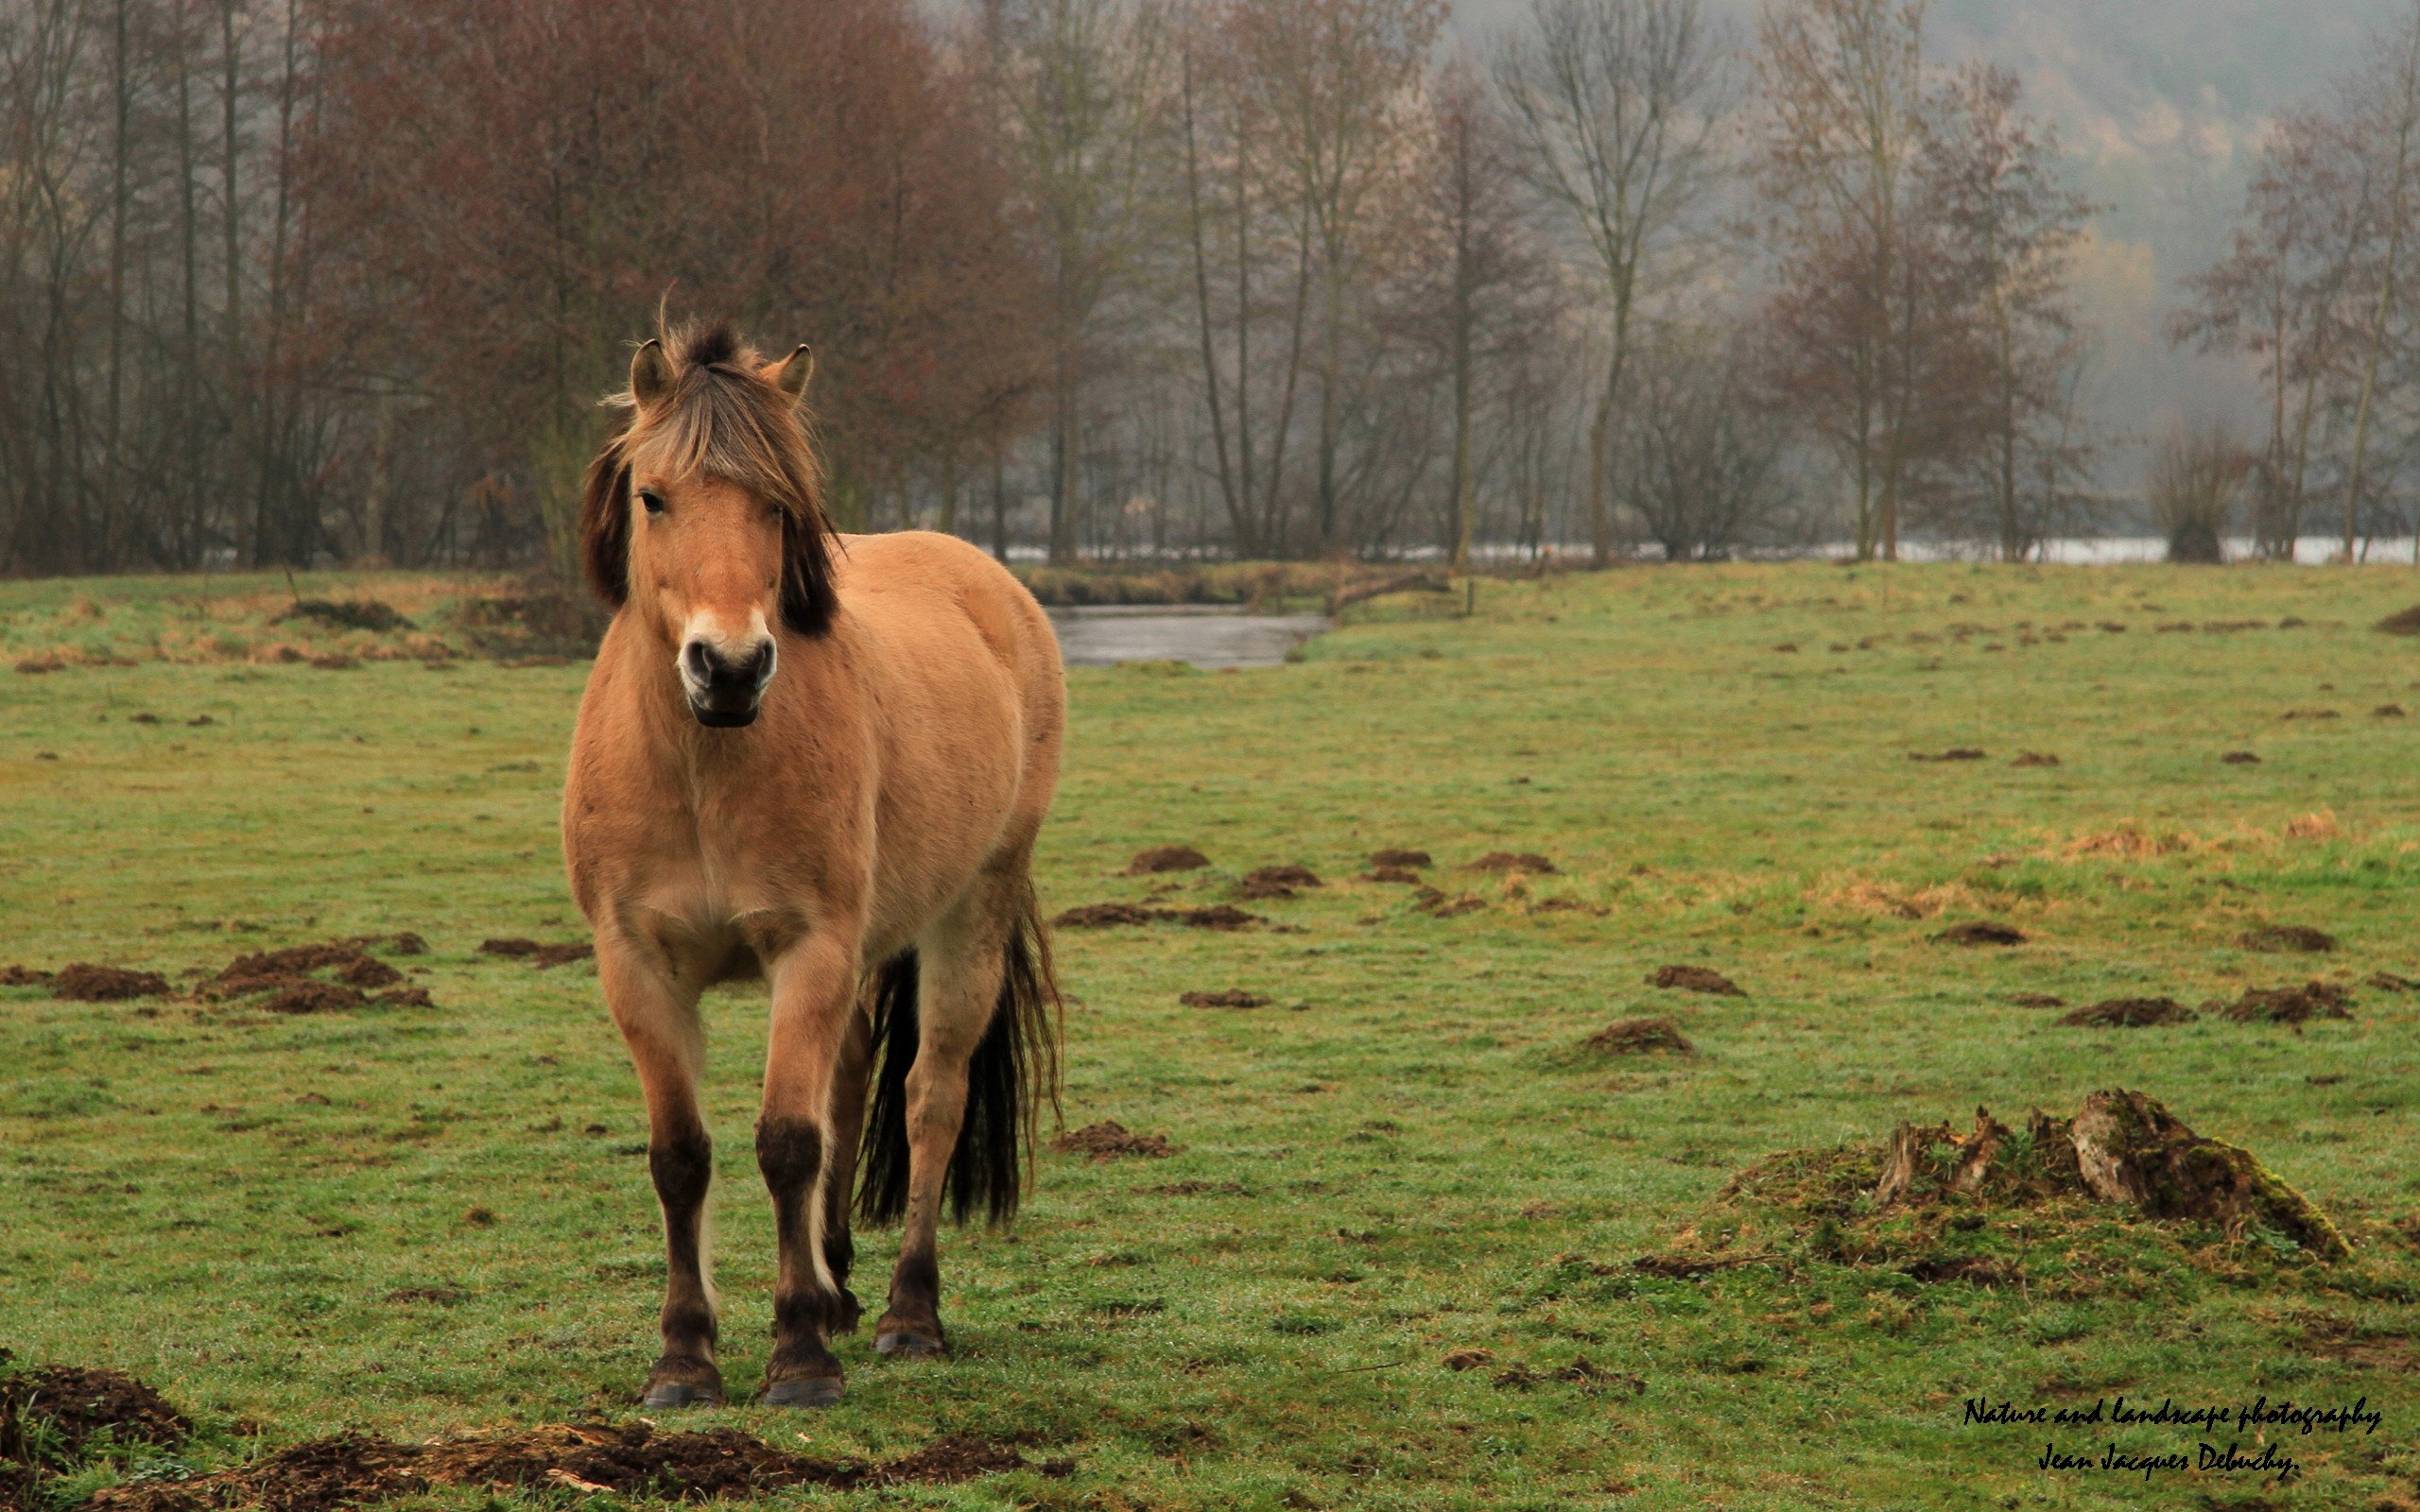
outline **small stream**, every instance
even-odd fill
[[[1065,666],[1108,666],[1134,661],[1177,661],[1210,670],[1279,665],[1296,645],[1331,627],[1329,620],[1319,614],[1254,615],[1227,606],[1116,606],[1053,609],[1049,611]]]

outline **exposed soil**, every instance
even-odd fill
[[[2134,1027],[2173,1025],[2193,1022],[2199,1015],[2172,999],[2165,996],[2108,999],[2071,1010],[2055,1022],[2064,1026]]]
[[[280,988],[259,1005],[266,1011],[292,1016],[341,1011],[364,1006],[369,1000],[359,989],[340,984],[302,978]]]
[[[1127,875],[1150,875],[1203,868],[1210,865],[1208,858],[1198,849],[1184,845],[1173,845],[1147,849],[1133,856],[1126,869]]]
[[[1174,922],[1190,927],[1233,932],[1268,921],[1260,917],[1224,903],[1194,908],[1171,908],[1122,902],[1111,902],[1079,906],[1063,912],[1052,920],[1055,928],[1098,928]]]
[[[0,987],[23,987],[46,986],[55,980],[56,973],[26,967],[19,963],[0,969]]]
[[[1234,896],[1246,901],[1264,901],[1286,900],[1296,897],[1300,888],[1322,886],[1322,881],[1307,868],[1294,865],[1261,867],[1242,877],[1236,887]]]
[[[158,973],[87,963],[74,963],[62,968],[49,983],[53,994],[60,999],[87,1002],[112,1002],[167,994],[170,988],[166,979]]]
[[[1972,947],[1989,946],[2009,947],[2026,944],[2028,936],[2014,927],[1996,921],[1976,921],[1957,925],[1935,934],[1932,938],[1938,942]]]
[[[1371,883],[1418,885],[1422,881],[1419,873],[1407,868],[1398,866],[1378,866],[1364,875],[1360,880]]]
[[[1051,1148],[1056,1152],[1086,1155],[1096,1161],[1126,1157],[1158,1159],[1175,1153],[1165,1136],[1134,1134],[1114,1120],[1105,1120],[1061,1136],[1052,1142]]]
[[[349,1010],[374,1002],[392,1006],[431,1006],[426,989],[401,986],[405,979],[399,971],[369,954],[366,946],[380,945],[405,956],[425,953],[427,944],[418,934],[406,932],[391,936],[366,936],[301,945],[238,957],[198,989],[198,995],[212,1001],[268,994],[262,1007],[270,1012],[298,1015]],[[369,992],[389,988],[372,999]]]
[[[1682,1033],[1676,1021],[1668,1017],[1632,1019],[1616,1022],[1587,1039],[1583,1043],[1590,1049],[1605,1055],[1626,1056],[1666,1052],[1686,1055],[1694,1053],[1694,1047]]]
[[[2023,1007],[2048,1009],[2066,1007],[2066,1000],[2055,994],[2026,992],[2012,995],[2008,1000],[2012,1005]]]
[[[1466,864],[1461,870],[1498,873],[1521,872],[1535,875],[1556,875],[1559,871],[1554,863],[1541,854],[1530,852],[1495,851]]]
[[[1455,918],[1482,910],[1486,905],[1483,900],[1470,895],[1449,895],[1434,887],[1420,885],[1414,895],[1414,906],[1420,911],[1440,919]]]
[[[1983,749],[1969,747],[1952,747],[1936,754],[1918,752],[1910,752],[1910,759],[1916,762],[1940,764],[1947,763],[1978,762],[1987,759],[1987,753]]]
[[[412,622],[383,601],[367,599],[335,601],[322,599],[300,599],[269,621],[272,625],[305,619],[328,627],[381,632],[411,627]]]
[[[2204,1008],[2233,1022],[2302,1023],[2315,1018],[2350,1020],[2351,992],[2341,986],[2314,979],[2303,986],[2270,988],[2247,988],[2232,1005],[2217,999],[2204,1005]]]
[[[2199,1136],[2146,1093],[2113,1089],[2092,1092],[2071,1120],[2032,1110],[2021,1134],[1977,1108],[1972,1127],[1901,1123],[1882,1145],[1794,1152],[1759,1161],[1725,1185],[1717,1202],[1779,1211],[1809,1257],[1842,1263],[1887,1264],[1911,1277],[2002,1284],[2018,1278],[2000,1257],[1958,1254],[1960,1234],[1981,1232],[1995,1211],[2034,1210],[2026,1225],[2055,1251],[2083,1241],[2114,1206],[2137,1218],[2207,1221],[2236,1239],[2259,1229],[2283,1236],[2322,1260],[2342,1259],[2348,1247],[2328,1218],[2239,1147]],[[1745,1229],[1734,1211],[1723,1226]]]
[[[2404,718],[2409,716],[2407,711],[2399,705],[2391,703],[2378,706],[2373,710],[2373,716],[2379,718]]]
[[[2062,764],[2060,758],[2054,754],[2029,751],[2020,753],[2011,764],[2015,767],[2033,768],[2059,767]]]
[[[2221,758],[2221,764],[2245,765],[2261,764],[2261,758],[2255,752],[2247,750],[2238,750],[2225,753]]]
[[[2379,971],[2366,979],[2367,985],[2382,990],[2397,992],[2410,992],[2420,991],[2420,980]]]
[[[350,987],[368,989],[391,987],[404,981],[403,974],[392,967],[372,957],[365,956],[337,970],[337,979]]]
[[[1249,1195],[1249,1191],[1240,1183],[1233,1181],[1207,1182],[1199,1180],[1186,1180],[1174,1183],[1154,1186],[1143,1189],[1154,1194],[1177,1196],[1186,1196],[1202,1194]]]
[[[1253,1009],[1269,1006],[1270,1000],[1265,996],[1237,988],[1209,991],[1187,991],[1181,994],[1180,1001],[1183,1005],[1197,1008]]]
[[[2288,925],[2257,928],[2240,936],[2238,942],[2242,948],[2262,954],[2321,954],[2332,952],[2339,947],[2336,938],[2323,931],[2311,927]]]
[[[2376,627],[2380,632],[2397,635],[2420,635],[2420,605],[2389,616],[2379,622]]]
[[[510,1434],[414,1445],[350,1434],[301,1443],[247,1467],[182,1480],[135,1482],[104,1489],[86,1503],[87,1512],[201,1512],[208,1508],[257,1508],[264,1512],[317,1512],[423,1495],[434,1487],[539,1488],[690,1501],[752,1497],[805,1486],[842,1489],[908,1484],[946,1485],[1028,1466],[1021,1454],[1005,1443],[971,1435],[950,1435],[922,1451],[884,1464],[824,1460],[775,1447],[735,1428],[668,1433],[636,1419],[620,1425],[553,1425]],[[1064,1473],[1054,1461],[1047,1472]]]
[[[2327,721],[2342,718],[2341,712],[2326,707],[2289,711],[2280,715],[2281,721]]]
[[[41,1458],[43,1447],[73,1455],[104,1432],[119,1444],[139,1442],[165,1448],[180,1444],[193,1432],[190,1421],[156,1391],[139,1380],[116,1370],[43,1364],[0,1379],[0,1458],[30,1464]]]
[[[1052,920],[1054,928],[1083,929],[1146,925],[1166,915],[1169,910],[1125,902],[1105,902],[1074,907],[1063,911]]]
[[[521,595],[466,599],[455,611],[455,620],[474,647],[495,660],[507,662],[555,656],[585,659],[593,656],[610,619],[610,613],[584,593],[565,593],[548,587]]]
[[[1649,984],[1659,988],[1684,990],[1714,995],[1746,997],[1745,990],[1725,975],[1709,968],[1688,965],[1668,965],[1659,968],[1646,979]]]
[[[1370,858],[1370,865],[1374,868],[1424,868],[1433,865],[1433,859],[1427,851],[1414,849],[1385,849],[1374,852]]]
[[[546,944],[521,937],[502,937],[484,940],[477,949],[482,954],[527,960],[542,970],[594,956],[592,942],[580,941]]]

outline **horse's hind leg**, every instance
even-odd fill
[[[649,1169],[663,1212],[667,1262],[666,1296],[660,1316],[662,1350],[643,1388],[643,1404],[656,1408],[721,1403],[724,1390],[715,1358],[717,1326],[705,1244],[705,1207],[712,1177],[712,1147],[700,1112],[698,1089],[704,1049],[695,987],[684,987],[655,950],[600,929],[596,938],[600,980],[610,1011],[625,1039],[645,1096],[649,1125]]]
[[[887,1357],[945,1354],[947,1338],[938,1314],[937,1229],[947,1187],[958,1186],[960,1218],[984,1185],[997,1192],[998,1172],[987,1182],[976,1181],[974,1168],[953,1178],[953,1159],[983,1163],[997,1152],[959,1148],[970,1104],[970,1074],[982,1050],[1001,997],[1007,950],[1028,888],[1021,871],[1014,876],[988,874],[920,943],[920,973],[914,1058],[905,1079],[908,1185],[901,1246],[885,1313],[876,1324],[874,1349]],[[982,1139],[1014,1132],[992,1127],[974,1131]],[[1012,1204],[1014,1149],[1011,1147],[1008,1199]],[[1014,1118],[1014,1108],[989,1110]]]

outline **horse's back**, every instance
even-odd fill
[[[1001,702],[1020,739],[1013,758],[1011,841],[1028,843],[1055,791],[1064,718],[1064,685],[1055,633],[1039,605],[1016,578],[979,548],[945,533],[913,531],[841,538],[836,586],[844,614],[856,625],[895,739],[890,744],[893,770],[906,779],[964,783],[988,765],[981,730]]]

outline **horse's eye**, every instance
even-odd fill
[[[639,499],[648,515],[660,515],[666,507],[665,498],[652,488],[639,490]]]

